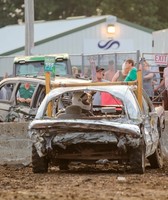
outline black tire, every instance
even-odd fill
[[[46,156],[44,157],[40,157],[37,152],[37,151],[34,145],[32,145],[32,169],[33,173],[47,173],[48,171],[48,158],[47,160]]]
[[[67,160],[60,160],[59,163],[59,169],[62,170],[69,170],[69,166],[67,165],[69,165],[69,161]]]
[[[144,141],[142,141],[140,146],[137,148],[132,148],[130,154],[130,162],[131,168],[134,173],[143,174],[145,173],[145,148]]]
[[[163,166],[163,155],[161,145],[160,139],[157,147],[157,148],[154,153],[150,156],[148,158],[149,162],[151,166],[151,168],[155,169],[158,168],[162,168]]]

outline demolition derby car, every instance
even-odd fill
[[[22,77],[18,77],[6,78],[1,81],[0,82],[0,122],[13,122],[13,121],[17,122],[28,121],[32,120],[35,116],[38,108],[44,98],[46,94],[46,83],[45,78],[44,76],[32,77],[24,76]],[[31,98],[31,102],[27,103],[20,102],[18,99],[19,90],[24,87],[28,82],[32,89],[33,87],[33,93]],[[65,83],[81,83],[88,82],[88,80],[73,78],[72,78],[68,76],[61,77],[56,76],[58,77],[52,78],[50,85],[52,90],[53,85],[60,82]]]
[[[59,166],[60,170],[68,170],[70,162],[78,162],[91,164],[106,158],[109,162],[114,161],[119,163],[123,162],[131,168],[136,173],[145,173],[145,162],[148,160],[152,168],[160,168],[164,165],[160,140],[164,126],[164,111],[161,106],[156,109],[144,91],[142,97],[142,108],[137,99],[137,87],[126,85],[100,85],[72,87],[62,87],[54,89],[47,95],[41,104],[34,120],[29,123],[29,128],[28,133],[32,140],[32,167],[34,173],[44,173],[48,171],[49,164]],[[47,116],[47,110],[52,103],[51,114]]]

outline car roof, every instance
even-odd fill
[[[59,59],[60,58],[64,60],[68,59],[69,57],[70,56],[66,53],[62,53],[64,54],[58,54],[42,55],[26,56],[19,56],[14,58],[14,63],[17,63],[22,61],[27,62],[35,61],[33,62],[40,61],[44,61],[45,59],[45,57],[52,56],[50,57],[55,57],[55,59]]]
[[[108,92],[115,90],[121,90],[124,94],[128,89],[135,90],[135,87],[130,86],[126,85],[108,85],[102,86],[104,85],[100,86],[102,85],[97,86],[93,85],[93,86],[91,85],[89,86],[83,86],[67,87],[60,87],[58,88],[56,89],[58,90],[60,88],[60,92],[62,89],[62,91],[67,92],[78,90],[95,90],[106,91],[110,91]]]
[[[13,77],[9,78],[6,78],[1,81],[0,84],[7,82],[25,82],[23,81],[27,82],[28,81],[38,83],[45,84],[45,80],[41,78],[26,77]]]
[[[34,77],[20,76],[22,77],[18,76],[20,77],[14,77],[6,78],[0,81],[0,84],[7,82],[24,82],[31,81],[29,82],[39,83],[45,85],[46,81],[45,82],[45,78],[44,76]],[[70,78],[66,77],[55,77],[55,79],[51,78],[51,84],[57,83],[55,84],[61,83],[59,84],[72,83],[84,83],[91,82],[91,80],[84,79],[80,79],[69,77]]]
[[[83,86],[67,87],[59,87],[54,89],[50,91],[48,95],[49,97],[50,98],[51,98],[55,96],[59,95],[63,93],[79,91],[81,90],[84,91],[101,91],[113,94],[117,96],[122,99],[124,99],[124,97],[129,90],[129,94],[130,92],[135,90],[136,88],[136,86],[120,85],[107,85],[109,86],[105,85],[107,86]]]

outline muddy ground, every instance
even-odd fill
[[[98,199],[107,200],[164,200],[168,199],[168,162],[166,159],[164,169],[151,169],[148,165],[146,168],[146,173],[142,175],[134,174],[129,171],[129,169],[122,166],[118,168],[114,163],[112,165],[108,163],[104,165],[89,165],[73,164],[68,172],[66,171],[61,171],[56,167],[50,167],[48,174],[33,174],[31,166],[26,167],[13,165],[0,166],[0,200],[31,200],[38,199],[43,200],[47,199],[72,200],[89,200],[87,199],[96,200]]]
[[[164,165],[163,169],[151,169],[147,162],[146,173],[142,175],[136,174],[131,172],[128,167],[122,166],[119,167],[116,163],[106,163],[103,165],[97,164],[96,166],[92,165],[72,164],[69,171],[61,171],[56,167],[50,167],[48,174],[34,174],[30,165],[26,167],[22,165],[0,165],[0,200],[71,200],[168,200],[168,133],[168,129],[166,129],[163,139],[162,144],[164,156]]]

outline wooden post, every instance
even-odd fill
[[[50,72],[46,71],[48,72],[45,72],[46,87],[46,93],[47,95],[50,91],[50,75],[51,77]],[[47,108],[47,114],[50,118],[52,115],[52,106],[51,102],[50,102]]]
[[[142,108],[142,84],[143,86],[142,79],[142,70],[138,70],[137,73],[137,83],[138,81],[137,85],[138,83],[137,88],[137,97],[141,110]]]
[[[55,57],[51,56],[45,56],[45,62],[44,69],[45,73],[46,85],[46,93],[47,95],[50,91],[50,82],[51,74],[53,71],[53,67],[56,67],[54,66],[55,64]],[[52,115],[52,103],[51,101],[48,105],[47,110],[47,114],[50,118]]]

